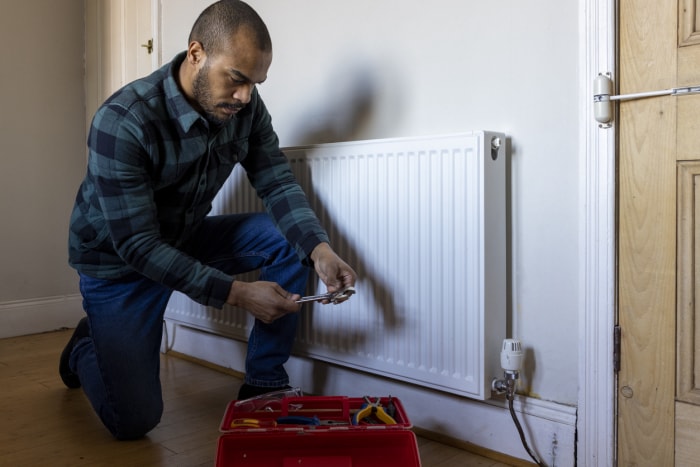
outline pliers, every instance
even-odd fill
[[[309,296],[305,296],[295,302],[297,303],[301,303],[318,301],[319,302],[327,301],[331,303],[336,304],[340,303],[348,299],[352,295],[356,292],[354,287],[347,287],[347,288],[334,292],[319,295]]]
[[[375,403],[370,400],[369,396],[365,396],[364,399],[366,403],[362,405],[361,409],[353,415],[352,425],[359,425],[362,420],[372,415],[373,415],[380,421],[388,425],[393,425],[397,424],[394,418],[388,414],[380,404],[381,399],[377,397]]]

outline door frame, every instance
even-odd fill
[[[600,128],[593,117],[593,81],[599,73],[609,73],[615,84],[617,48],[617,0],[579,0],[580,60],[580,142],[579,287],[579,383],[577,433],[578,437],[577,465],[602,466],[615,465],[617,440],[616,427],[616,375],[613,362],[614,338],[613,332],[616,321],[616,136],[614,124],[608,128]]]
[[[127,13],[127,0],[96,0],[85,3],[85,58],[86,88],[85,92],[86,102],[86,127],[88,131],[94,112],[107,96],[126,83],[126,58],[128,47],[132,41],[140,42],[139,38],[126,37]],[[151,19],[149,28],[154,50],[150,58],[150,70],[156,70],[162,62],[161,31],[160,25],[161,13],[161,0],[137,0],[149,5]]]

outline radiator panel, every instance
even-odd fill
[[[302,310],[295,352],[310,357],[478,399],[490,398],[490,380],[500,374],[498,355],[505,334],[506,298],[505,213],[505,148],[491,149],[493,137],[506,141],[502,133],[472,132],[457,135],[336,143],[285,150],[294,171],[331,238],[335,250],[358,272],[357,294],[341,305],[305,304]],[[172,296],[165,318],[244,340],[253,321],[243,310],[212,310],[194,303],[180,294]],[[248,185],[243,172],[237,169],[215,201],[215,214],[262,210],[262,205]],[[326,292],[313,274],[308,294]],[[254,280],[255,275],[247,275],[243,280]]]

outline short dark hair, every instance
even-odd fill
[[[261,51],[271,51],[272,47],[270,35],[264,22],[254,9],[244,2],[239,0],[221,0],[206,8],[199,16],[195,22],[188,40],[188,45],[195,41],[201,43],[204,50],[207,54],[214,55],[220,53],[234,34],[242,27],[247,27],[252,32],[255,43]]]

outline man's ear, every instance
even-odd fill
[[[196,68],[199,68],[203,64],[206,59],[206,54],[203,48],[201,43],[197,41],[193,41],[188,45],[187,55],[187,59],[190,64]]]

